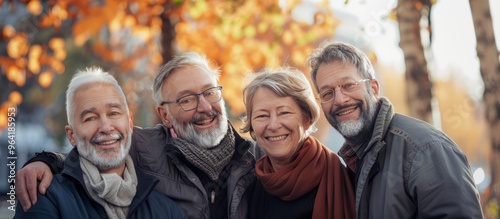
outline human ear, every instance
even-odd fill
[[[169,128],[172,128],[172,124],[169,118],[168,117],[168,113],[166,109],[162,106],[158,106],[157,108],[157,112],[163,123],[163,125],[164,125]]]
[[[77,144],[76,145],[76,141],[75,139],[73,130],[71,126],[70,125],[66,125],[65,128],[66,135],[71,145],[73,145],[75,148]]]

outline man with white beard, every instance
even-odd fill
[[[248,206],[244,193],[255,178],[254,161],[263,155],[263,151],[253,141],[242,138],[228,120],[222,95],[222,87],[218,84],[219,70],[211,67],[205,57],[196,53],[184,53],[176,57],[161,67],[153,85],[153,91],[157,112],[163,123],[151,128],[134,127],[130,154],[139,169],[160,179],[160,183],[154,188],[175,201],[189,218],[197,219],[204,218],[220,219],[225,218],[246,218]],[[28,208],[37,201],[37,190],[43,193],[51,179],[51,172],[59,172],[60,158],[52,153],[41,153],[16,174],[16,193],[24,209]],[[37,189],[36,183],[37,179],[41,181]]]
[[[134,163],[128,154],[131,144],[132,129],[133,125],[124,94],[117,82],[112,76],[98,68],[89,68],[84,71],[79,71],[72,79],[68,87],[66,107],[68,124],[65,128],[69,141],[74,147],[67,157],[64,163],[64,171],[60,174],[55,175],[54,179],[44,196],[38,195],[38,202],[25,212],[18,203],[15,218],[141,218],[185,218],[178,205],[166,196],[153,190],[155,185],[159,182],[157,178],[147,175],[134,167]]]
[[[379,84],[374,74],[374,70],[367,56],[354,46],[341,42],[327,41],[310,54],[311,79],[318,93],[323,111],[329,123],[341,133],[346,141],[338,153],[344,160],[353,179],[356,199],[356,218],[482,218],[478,189],[475,186],[467,159],[458,146],[445,134],[426,123],[394,112],[392,104],[385,98],[379,96]]]

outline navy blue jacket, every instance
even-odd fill
[[[44,196],[38,194],[38,202],[25,213],[19,203],[18,204],[14,218],[45,218],[49,219],[60,218],[89,218],[87,219],[107,218],[104,207],[90,197],[84,183],[83,174],[80,167],[79,156],[75,147],[67,157],[64,163],[64,169],[62,173],[54,175],[52,182]],[[136,168],[138,182],[136,194],[129,208],[128,218],[186,218],[176,203],[166,196],[153,190],[159,180],[152,176],[144,174],[140,169]]]

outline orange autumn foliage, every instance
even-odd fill
[[[100,2],[72,0],[48,1],[41,4],[41,0],[21,0],[26,6],[26,11],[36,17],[39,22],[35,28],[51,28],[55,34],[46,44],[34,43],[23,33],[11,26],[3,26],[1,41],[8,44],[8,56],[0,56],[0,63],[9,81],[14,83],[19,87],[23,86],[30,77],[36,77],[38,84],[47,89],[58,74],[63,74],[66,68],[63,63],[67,56],[66,41],[70,40],[77,46],[89,48],[96,56],[113,66],[127,78],[132,71],[148,74],[152,65],[157,66],[167,61],[162,59],[162,46],[159,42],[164,29],[161,16],[167,16],[175,26],[174,51],[195,51],[203,53],[221,69],[221,83],[224,87],[224,96],[233,114],[237,116],[243,111],[241,96],[241,82],[245,72],[258,70],[267,66],[291,65],[307,72],[306,63],[307,55],[319,41],[332,36],[337,23],[328,9],[327,1],[317,2],[317,11],[309,23],[297,20],[292,16],[301,1],[296,0],[278,1],[251,0],[229,1],[137,0],[124,1],[116,0],[104,0]],[[151,77],[135,75],[131,80],[151,80]],[[125,90],[129,97],[134,97],[133,90]],[[130,100],[132,113],[138,108]],[[133,86],[134,89],[145,86]]]

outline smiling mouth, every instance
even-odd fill
[[[120,142],[123,138],[123,136],[119,134],[109,134],[107,135],[102,135],[95,137],[90,140],[90,143],[97,145],[105,146],[115,144],[113,143]]]
[[[113,139],[115,140],[110,140],[101,142],[97,142],[96,144],[101,145],[110,145],[115,143],[119,141],[118,139]]]
[[[282,135],[280,136],[266,137],[267,140],[272,141],[277,141],[285,139],[288,135]]]
[[[193,123],[196,125],[205,125],[209,124],[214,121],[215,117],[210,117],[212,118],[208,118],[203,120],[199,120]]]
[[[358,108],[356,107],[353,108],[341,111],[335,114],[338,116],[341,116],[346,115],[356,110]]]

